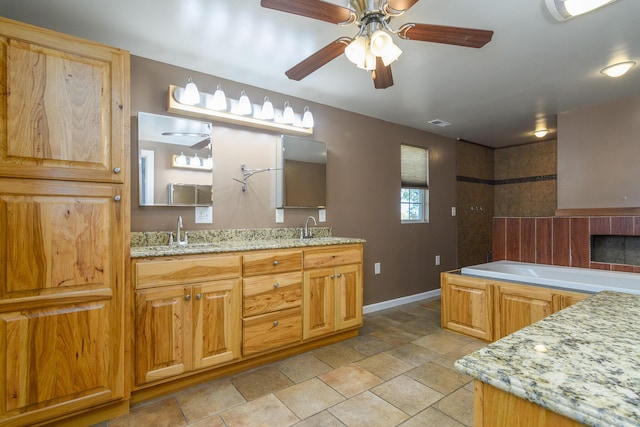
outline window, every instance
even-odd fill
[[[425,148],[401,144],[401,197],[400,201],[401,223],[424,223],[429,222],[429,213],[428,209],[429,205],[428,174],[428,149]]]

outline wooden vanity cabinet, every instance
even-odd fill
[[[300,342],[302,338],[302,251],[298,249],[285,250],[262,251],[243,255],[243,355],[247,356],[275,349]]]
[[[442,327],[488,341],[493,340],[493,302],[492,293],[493,287],[491,281],[452,274],[442,274],[441,281]]]
[[[136,260],[134,264],[136,290],[135,297],[135,378],[137,386],[231,361],[240,357],[241,265],[241,257],[237,255],[218,256],[213,255],[171,259]]]
[[[551,289],[517,284],[501,283],[494,283],[494,291],[495,323],[494,340],[500,339],[553,313],[553,293]]]
[[[77,424],[94,424],[128,411],[128,391],[125,380],[125,332],[124,327],[125,265],[129,257],[129,137],[129,56],[128,52],[6,19],[0,18],[0,205],[0,421],[0,425],[31,425],[61,420],[74,415]]]
[[[363,288],[362,283],[362,245],[347,245],[339,247],[325,247],[304,250],[303,309],[303,336],[305,340],[362,325]]]

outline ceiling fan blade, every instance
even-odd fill
[[[406,39],[456,45],[467,47],[479,48],[491,41],[494,31],[456,27],[425,24],[404,24],[399,29],[399,37]]]
[[[375,89],[384,89],[391,86],[394,84],[390,65],[385,66],[381,57],[376,57],[376,69],[372,71],[372,76],[374,83]]]
[[[344,7],[319,0],[261,0],[261,6],[267,8],[320,20],[336,24],[347,24],[355,22],[357,17],[354,11]]]
[[[352,40],[346,37],[341,37],[327,45],[287,71],[285,73],[290,79],[298,81],[325,65],[332,60],[343,54],[346,47]]]
[[[391,15],[398,15],[403,13],[407,10],[411,8],[414,4],[418,2],[418,0],[387,0],[386,4],[383,8]]]

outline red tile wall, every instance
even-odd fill
[[[524,262],[631,272],[640,273],[640,266],[635,266],[594,262],[590,262],[590,235],[619,235],[640,236],[640,216],[603,216],[601,217],[542,217],[538,218],[524,217],[499,217],[493,218],[493,239],[492,244],[493,260],[510,260]]]

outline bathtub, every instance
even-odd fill
[[[571,267],[566,267],[508,261],[498,261],[461,268],[461,274],[466,275],[498,279],[509,281],[534,284],[556,288],[569,289],[594,293],[606,290],[636,294],[640,294],[640,274]]]

